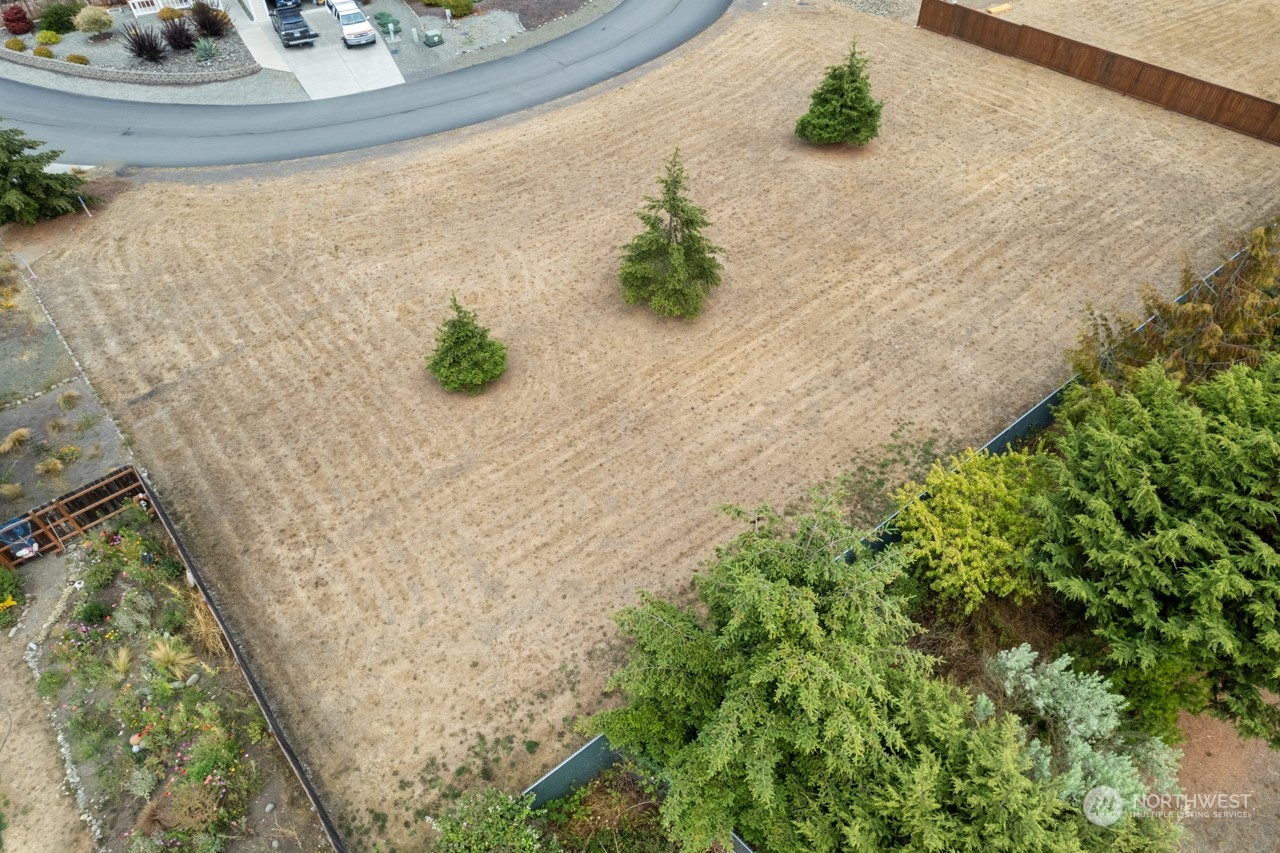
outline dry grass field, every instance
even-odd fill
[[[614,609],[635,601],[638,589],[675,590],[732,530],[715,505],[791,502],[908,424],[939,428],[951,444],[979,444],[1058,384],[1086,303],[1131,305],[1142,280],[1173,289],[1184,252],[1198,268],[1211,267],[1223,239],[1278,211],[1280,149],[904,24],[821,3],[740,4],[708,33],[664,60],[583,97],[489,125],[371,153],[277,166],[145,174],[92,220],[5,235],[37,263],[43,297],[173,507],[330,803],[351,822],[387,811],[396,836],[427,761],[476,765],[476,738],[514,737],[516,764],[496,777],[511,784],[530,781],[579,742],[564,719],[600,705]],[[697,323],[662,321],[621,303],[614,277],[618,247],[639,229],[632,215],[677,144],[727,257],[724,284]],[[853,35],[870,58],[874,90],[886,100],[882,138],[863,151],[814,150],[790,134],[825,66],[841,60]],[[480,398],[449,395],[428,379],[422,361],[453,292],[510,347],[509,373]]]
[[[1267,0],[1131,0],[1119,4],[1108,0],[1080,0],[1068,4],[1057,0],[1016,0],[1013,9],[1003,18],[1082,41],[1269,100],[1280,101],[1280,75],[1277,71],[1274,45],[1280,29],[1280,4]]]

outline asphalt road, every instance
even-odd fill
[[[83,165],[115,163],[131,166],[200,166],[270,162],[361,149],[447,131],[513,113],[577,92],[655,59],[705,30],[731,5],[732,0],[624,0],[618,7],[585,27],[521,53],[416,82],[342,97],[315,101],[243,106],[156,104],[88,97],[0,79],[0,113],[7,123],[63,152],[61,162]]]

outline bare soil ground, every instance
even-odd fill
[[[58,562],[43,559],[24,572],[29,603],[27,618],[11,639],[0,634],[0,806],[10,826],[3,832],[4,850],[37,853],[88,853],[92,848],[91,837],[80,819],[76,803],[63,787],[64,767],[48,716],[48,708],[36,693],[34,680],[23,655],[24,648],[48,618],[66,576]]]
[[[530,781],[578,742],[564,721],[600,705],[616,608],[635,602],[638,589],[683,590],[691,572],[733,529],[714,509],[720,502],[786,504],[907,424],[940,425],[949,444],[981,443],[1065,378],[1062,349],[1072,343],[1086,302],[1131,304],[1144,279],[1173,290],[1182,253],[1201,269],[1211,266],[1223,239],[1276,212],[1280,149],[908,25],[820,2],[738,6],[708,33],[666,59],[585,96],[482,127],[374,152],[296,165],[146,174],[95,217],[60,233],[38,265],[43,296],[174,507],[325,793],[355,836],[404,838],[416,804],[463,769],[513,786]],[[618,247],[639,229],[632,215],[677,144],[726,256],[725,283],[696,324],[663,321],[621,303],[614,277]],[[885,107],[882,138],[861,152],[807,148],[790,133],[824,67],[842,59],[855,33]],[[481,398],[447,395],[425,375],[422,361],[453,292],[510,347],[509,373]],[[6,233],[13,246],[45,240],[39,228]]]
[[[1271,0],[1127,0],[1121,4],[1104,0],[1080,0],[1068,4],[1057,0],[1015,0],[1014,9],[1001,17],[1078,40],[1273,101],[1280,101],[1280,77],[1276,68],[1274,43],[1280,28],[1280,5]],[[981,7],[981,2],[967,2],[970,6]]]

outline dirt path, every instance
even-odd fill
[[[1175,287],[1180,254],[1208,266],[1221,239],[1273,212],[1280,187],[1280,150],[898,22],[816,2],[737,10],[677,55],[593,93],[507,121],[379,152],[306,164],[147,176],[39,262],[43,295],[174,506],[326,793],[353,827],[385,817],[395,835],[412,810],[403,795],[431,758],[473,769],[495,736],[516,739],[495,779],[527,783],[577,742],[564,719],[599,705],[614,609],[635,601],[638,589],[684,589],[690,573],[732,529],[713,508],[721,502],[786,504],[887,439],[897,424],[939,425],[955,443],[982,442],[1059,382],[1085,303],[1126,302],[1145,278]],[[716,223],[709,235],[727,249],[725,284],[696,324],[659,321],[620,302],[614,278],[617,248],[638,230],[632,213],[677,144],[687,163],[693,195]],[[882,138],[863,152],[815,151],[789,133],[824,67],[841,59],[855,32],[886,105]],[[509,374],[482,398],[450,397],[426,378],[421,361],[453,292],[510,347]]]
[[[28,614],[12,639],[0,636],[0,806],[10,826],[3,832],[4,850],[16,853],[88,853],[92,849],[91,838],[80,818],[75,802],[62,787],[65,772],[45,703],[38,697],[30,670],[23,657],[23,650],[49,618],[67,577],[60,561],[48,557],[24,568],[25,586],[30,599]]]

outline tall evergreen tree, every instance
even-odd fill
[[[507,361],[506,346],[490,339],[488,330],[477,322],[475,313],[466,310],[457,301],[455,296],[450,298],[454,316],[445,320],[437,330],[436,348],[427,359],[427,370],[448,390],[476,394],[480,393],[488,383],[497,379],[505,372]]]
[[[1053,462],[1059,487],[1040,503],[1045,522],[1039,548],[1039,562],[1051,588],[1081,607],[1104,645],[1109,665],[1164,674],[1170,691],[1189,681],[1204,681],[1213,712],[1236,723],[1242,734],[1264,737],[1280,748],[1280,711],[1263,693],[1280,694],[1280,438],[1280,354],[1267,354],[1255,369],[1240,364],[1199,384],[1185,388],[1157,362],[1135,373],[1124,391],[1105,384],[1073,390],[1059,413],[1061,459]]]
[[[23,131],[15,128],[0,128],[0,224],[17,223],[32,225],[42,219],[53,218],[79,209],[79,197],[83,196],[87,203],[94,200],[80,191],[85,179],[73,174],[54,174],[45,170],[63,153],[56,150],[32,153],[45,143],[29,139]]]
[[[658,315],[691,318],[699,314],[710,289],[719,285],[722,266],[716,256],[722,250],[708,241],[701,232],[709,223],[703,209],[692,204],[685,196],[685,170],[677,149],[667,162],[665,174],[657,180],[662,189],[660,197],[647,197],[644,209],[635,213],[646,228],[624,247],[619,274],[625,300],[628,304],[645,303]]]
[[[774,853],[899,850],[928,851],[1080,851],[1080,829],[1053,783],[1034,780],[1018,720],[1008,716],[977,721],[969,698],[929,675],[934,661],[905,643],[918,630],[889,588],[900,575],[901,559],[893,552],[848,563],[838,557],[858,539],[842,522],[833,501],[789,527],[766,508],[754,514],[735,513],[753,527],[728,545],[694,582],[702,607],[683,607],[652,597],[618,615],[623,632],[633,641],[627,664],[611,680],[629,704],[593,718],[615,746],[640,753],[665,768],[671,785],[662,808],[664,822],[685,850],[704,850],[736,829],[747,842]]]
[[[861,146],[878,136],[883,103],[872,98],[866,70],[866,57],[858,53],[856,43],[852,43],[845,64],[828,68],[824,79],[811,95],[810,109],[797,121],[795,132],[798,137],[809,142],[823,144],[845,143],[855,146]]]

